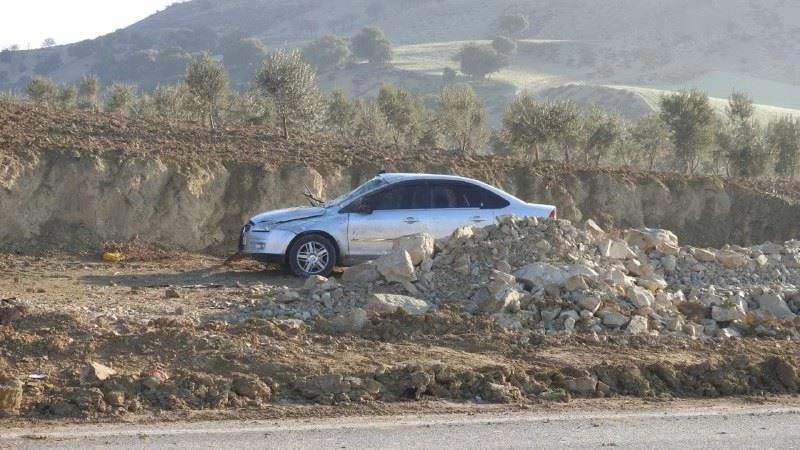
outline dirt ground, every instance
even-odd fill
[[[163,254],[140,261],[106,262],[96,256],[53,255],[49,257],[0,256],[0,400],[5,423],[47,419],[92,421],[324,416],[410,412],[472,411],[478,408],[570,408],[588,404],[600,408],[631,404],[671,404],[694,399],[719,399],[798,404],[800,355],[796,343],[787,338],[706,340],[609,335],[533,336],[503,329],[487,318],[443,310],[418,317],[397,313],[383,318],[369,317],[361,332],[342,334],[311,320],[260,316],[261,307],[287,288],[300,289],[304,281],[247,260],[223,265],[223,259],[200,255]]]

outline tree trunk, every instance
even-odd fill
[[[289,139],[288,126],[288,120],[285,114],[282,118],[282,125],[284,138],[288,140]]]

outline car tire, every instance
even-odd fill
[[[331,240],[324,236],[317,234],[308,234],[300,237],[293,242],[290,247],[287,256],[287,265],[290,271],[295,275],[301,277],[307,277],[315,275],[329,276],[335,265],[337,257],[336,249]]]

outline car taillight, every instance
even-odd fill
[[[549,218],[552,219],[557,219],[557,208],[554,207],[551,211],[549,215]]]

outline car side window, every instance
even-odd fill
[[[426,209],[430,207],[430,195],[424,184],[420,183],[405,183],[396,186],[392,186],[382,190],[370,196],[365,200],[372,210],[388,210],[411,209]]]
[[[431,187],[433,208],[472,208],[495,209],[502,208],[509,205],[509,202],[496,194],[481,187],[468,183],[455,181],[444,183],[436,183]]]

